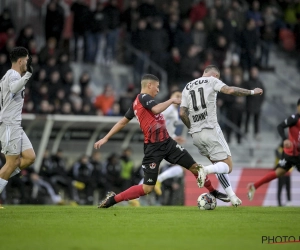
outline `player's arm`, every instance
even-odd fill
[[[187,107],[189,106],[188,104],[187,91],[184,90],[182,93],[181,107],[180,108],[179,115],[182,121],[189,130],[191,126],[191,124],[189,118],[189,111]]]
[[[139,100],[143,106],[145,108],[149,110],[154,114],[159,114],[166,110],[171,104],[180,104],[180,100],[176,98],[172,98],[162,103],[157,103],[154,99],[154,98],[149,95],[145,94],[141,94],[140,96],[139,94]]]
[[[178,106],[181,102],[180,99],[174,98],[172,98],[162,103],[160,103],[152,107],[151,110],[154,114],[158,114],[164,111],[172,104],[178,104]]]
[[[30,77],[31,77],[33,72],[33,68],[31,64],[32,64],[32,59],[30,55],[29,55],[27,60],[26,69],[27,71],[24,76],[19,79],[15,75],[11,75],[9,79],[9,85],[10,91],[14,94],[20,91],[25,85],[28,81]]]
[[[225,85],[220,89],[220,92],[225,94],[239,96],[257,95],[261,95],[263,94],[263,90],[259,88],[255,88],[254,90],[250,90],[242,88],[236,87]]]
[[[114,125],[111,129],[106,135],[106,136],[101,139],[94,144],[94,148],[97,149],[98,149],[109,140],[109,138],[118,132],[125,127],[134,116],[134,112],[132,107],[130,107],[123,118]]]
[[[180,110],[179,114],[182,121],[188,129],[190,129],[191,125],[189,118],[189,113],[188,108],[182,106],[181,108],[180,106]]]
[[[25,86],[32,74],[33,73],[27,72],[26,73],[23,77],[22,77],[19,79],[15,76],[14,75],[9,78],[9,82],[10,82],[9,86],[10,90],[13,94],[18,92]]]
[[[277,126],[277,130],[284,143],[284,147],[290,147],[291,142],[288,139],[286,135],[284,130],[285,128],[293,126],[297,124],[299,118],[298,115],[292,115],[286,119]]]

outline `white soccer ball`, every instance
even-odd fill
[[[200,195],[197,200],[198,208],[201,210],[214,210],[217,205],[216,198],[212,195],[208,193],[204,193]]]

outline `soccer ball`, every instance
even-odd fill
[[[208,193],[204,193],[200,195],[197,200],[198,208],[201,210],[214,210],[217,205],[216,198],[212,195]]]

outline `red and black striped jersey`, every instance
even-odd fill
[[[294,114],[296,115],[292,115],[286,119],[281,123],[278,126],[278,131],[283,140],[287,139],[284,133],[284,128],[289,128],[288,133],[288,139],[292,142],[293,146],[290,148],[284,148],[284,153],[291,156],[300,156],[300,114]]]
[[[144,135],[144,143],[151,143],[162,142],[170,137],[167,131],[164,116],[161,114],[154,114],[151,110],[157,103],[154,98],[147,94],[141,94],[137,95],[137,96],[132,105],[128,110],[125,115],[126,118],[130,120],[135,116],[140,123],[140,127]]]

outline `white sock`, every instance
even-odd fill
[[[10,178],[16,175],[21,172],[21,170],[18,166],[12,173],[9,178]]]
[[[181,166],[177,165],[175,166],[173,166],[169,168],[165,171],[162,173],[158,175],[158,179],[156,179],[160,182],[162,182],[166,180],[167,179],[177,177],[181,177],[183,173],[183,170]]]
[[[234,191],[233,191],[229,177],[229,175],[227,174],[216,174],[217,179],[218,178],[220,183],[228,196],[231,197],[235,195]]]
[[[8,181],[1,178],[0,179],[0,195],[7,184],[8,182]]]
[[[207,174],[213,174],[211,173],[220,174],[227,174],[229,171],[229,166],[224,162],[217,162],[217,163],[210,165],[204,167],[204,171],[205,170]]]

